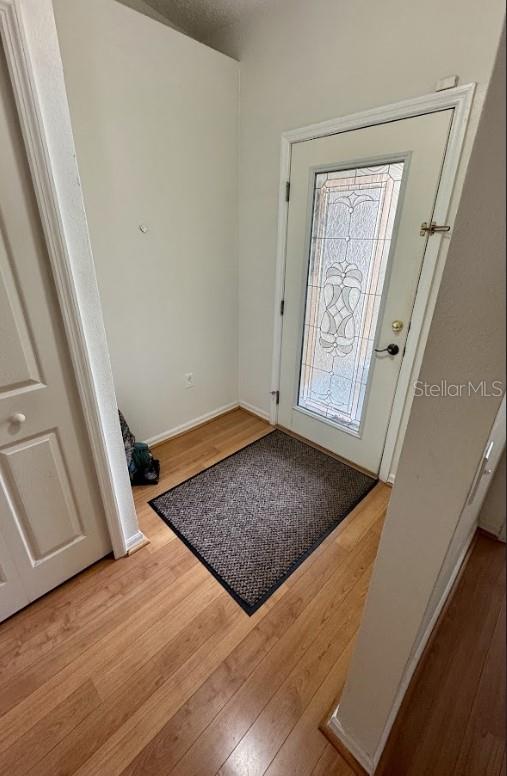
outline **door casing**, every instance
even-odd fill
[[[284,297],[287,231],[289,203],[287,193],[293,144],[344,132],[448,109],[453,109],[453,119],[436,199],[433,220],[439,224],[446,224],[475,91],[475,82],[465,85],[282,133],[281,142],[280,175],[273,349],[270,423],[278,423],[277,396],[279,392],[282,338],[282,301]],[[413,394],[410,389],[418,377],[443,271],[451,231],[447,234],[438,233],[426,238],[427,243],[413,310],[409,335],[396,389],[379,476],[385,482],[394,483],[396,468],[412,404]],[[427,216],[421,213],[421,223]]]

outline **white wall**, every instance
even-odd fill
[[[462,511],[502,398],[495,394],[495,381],[505,381],[505,235],[504,231],[505,205],[505,65],[503,48],[491,84],[470,162],[420,377],[428,383],[478,384],[483,380],[492,396],[486,398],[474,393],[458,398],[415,398],[402,452],[399,469],[381,541],[355,651],[339,707],[339,722],[364,754],[374,758],[395,705],[398,690],[418,648],[422,622],[429,622],[461,556],[472,526],[461,523],[470,519],[470,510]]]
[[[492,66],[503,13],[503,0],[490,0],[484,5],[471,0],[431,0],[421,3],[393,0],[341,2],[333,0],[271,0],[241,22],[212,35],[210,44],[240,59],[241,78],[239,319],[240,333],[240,398],[268,412],[270,404],[275,264],[280,137],[283,131],[430,92],[440,77],[459,73],[461,82],[479,82],[471,128],[475,126]]]
[[[172,24],[168,19],[157,11],[144,0],[115,0],[129,7],[161,23],[169,26],[174,29],[178,29],[177,25]]]
[[[55,0],[54,4],[72,120],[118,401],[138,439],[150,438],[237,401],[237,154],[238,64],[231,59],[113,0]],[[195,388],[184,388],[184,373],[194,374]],[[145,235],[139,229],[140,223],[149,227]]]

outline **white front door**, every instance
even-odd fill
[[[0,620],[108,553],[110,546],[83,423],[50,270],[2,47],[0,45]]]
[[[452,118],[452,109],[301,142],[292,145],[279,404],[278,424],[372,472],[378,473],[427,240],[420,235],[421,223],[431,221]]]

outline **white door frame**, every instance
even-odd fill
[[[278,416],[276,397],[279,387],[282,339],[282,327],[281,302],[284,297],[288,208],[286,186],[290,176],[292,144],[326,136],[453,108],[454,113],[433,215],[434,222],[446,224],[475,91],[475,82],[465,85],[384,106],[282,133],[281,145],[280,179],[274,322],[274,337],[272,363],[272,396],[270,422],[276,425]],[[418,377],[444,268],[447,250],[441,249],[452,234],[452,229],[449,235],[437,234],[428,239],[417,291],[406,348],[399,375],[379,473],[380,479],[392,483],[413,400],[413,393],[410,389]],[[421,222],[427,218],[427,214],[421,213]]]
[[[115,557],[121,557],[145,541],[139,529],[126,464],[103,320],[76,157],[56,27],[51,0],[0,0],[0,33],[11,81],[56,289],[96,470],[99,488]]]

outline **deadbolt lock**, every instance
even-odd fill
[[[393,332],[398,333],[402,331],[404,325],[402,321],[400,320],[394,320],[392,323],[392,328]]]

